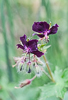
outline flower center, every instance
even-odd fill
[[[42,34],[47,35],[48,31],[46,31]]]
[[[25,46],[25,50],[28,54],[29,53],[31,49],[30,48]]]
[[[48,38],[47,33],[49,32],[47,31],[44,32],[45,37],[46,41]]]

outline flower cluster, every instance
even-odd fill
[[[27,36],[25,34],[21,37],[20,38],[21,43],[19,44],[17,44],[17,48],[22,49],[23,52],[22,57],[15,57],[14,59],[16,63],[17,64],[13,65],[14,66],[12,67],[17,66],[19,71],[28,72],[26,73],[31,73],[33,71],[35,74],[35,77],[31,80],[29,79],[28,81],[28,79],[22,83],[21,83],[20,87],[22,87],[31,83],[31,81],[33,80],[37,77],[36,76],[38,76],[42,75],[42,72],[45,72],[47,74],[44,70],[44,67],[42,66],[45,66],[41,59],[40,58],[42,55],[43,57],[45,52],[43,52],[47,50],[45,49],[44,51],[43,46],[44,48],[47,46],[45,46],[48,41],[49,35],[52,34],[56,34],[59,26],[56,24],[55,25],[51,27],[51,25],[50,25],[46,22],[34,22],[33,26],[32,24],[32,30],[36,32],[38,32],[33,34],[33,35],[37,35],[40,39],[40,41],[37,39],[34,39],[28,40]],[[46,42],[41,44],[41,42],[39,42],[42,40],[45,39],[46,41]]]

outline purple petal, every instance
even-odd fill
[[[20,36],[20,39],[23,45],[26,45],[27,43],[26,38],[28,37],[24,34],[21,38]]]
[[[36,32],[41,33],[49,29],[49,24],[46,22],[34,22],[33,27],[32,25],[32,30]]]
[[[31,52],[37,56],[38,57],[42,57],[40,56],[44,55],[44,53],[37,50],[38,51],[35,51]]]
[[[56,34],[59,26],[56,24],[55,25],[51,27],[50,32],[46,35],[55,34]]]
[[[38,34],[34,33],[33,35],[37,35],[38,37],[42,38],[46,35],[42,34]]]
[[[21,44],[20,44],[15,45],[17,46],[17,48],[25,49],[24,48]]]
[[[31,53],[32,51],[36,51],[38,48],[37,49],[37,44],[38,40],[36,39],[31,39],[33,40],[29,40],[27,43],[27,47],[30,48]]]

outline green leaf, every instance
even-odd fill
[[[54,93],[55,89],[55,86],[54,88],[55,83],[49,83],[47,84],[42,87],[41,86],[42,93],[41,91],[40,99],[38,100],[44,100],[49,97],[55,95],[55,91]]]
[[[47,44],[41,44],[39,47],[41,48],[45,46]]]
[[[48,49],[51,45],[46,46],[46,44],[42,44],[37,48],[42,51],[43,51]]]
[[[63,81],[62,76],[61,78],[62,74],[62,70],[60,69],[56,66],[55,69],[54,74],[53,72],[53,77],[55,81],[55,82],[59,82]]]
[[[49,82],[51,83],[46,84],[42,87],[41,88],[42,92],[41,93],[40,99],[38,100],[44,100],[49,97],[54,96],[61,98],[63,98],[66,91],[64,79],[62,77],[62,70],[60,70],[57,66],[56,69],[53,74],[53,77],[55,81],[55,83]]]
[[[16,90],[14,92],[15,93],[15,98],[17,96],[17,100],[39,100],[37,99],[40,93],[39,89],[36,87],[36,88],[30,88],[31,86],[30,87],[27,86],[27,87],[23,88],[23,89],[19,89],[18,91]],[[18,96],[17,96],[18,95]]]
[[[61,76],[64,81],[65,85],[65,87],[68,87],[68,68],[66,68],[63,72],[62,76]]]
[[[63,81],[68,81],[68,68],[66,69],[65,69],[62,75],[62,78],[65,80]]]
[[[45,49],[47,49],[52,46],[50,45],[46,46],[45,45]]]
[[[68,100],[68,92],[66,92],[64,96],[64,99],[62,100]]]
[[[59,100],[61,99],[56,97],[56,96],[52,96],[50,97],[44,100]]]
[[[38,100],[45,100],[47,98],[55,95],[57,97],[63,98],[66,91],[65,87],[64,89],[64,84],[63,86],[61,82],[61,84],[57,83],[53,83],[51,82],[47,84],[42,87],[41,88],[42,92],[41,93],[40,99]]]

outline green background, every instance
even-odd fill
[[[50,40],[48,44],[49,45],[51,45],[51,47],[47,50],[46,55],[48,62],[52,71],[54,71],[56,66],[63,70],[68,67],[68,0],[0,0],[0,100],[39,100],[41,91],[40,91],[39,87],[50,81],[44,74],[40,77],[35,79],[31,84],[31,85],[25,87],[21,89],[15,89],[14,87],[19,85],[22,81],[28,78],[32,78],[33,76],[33,74],[27,75],[29,74],[23,73],[19,73],[16,68],[12,68],[12,66],[14,63],[13,57],[16,57],[21,56],[22,52],[22,51],[17,49],[16,46],[17,43],[19,43],[19,37],[24,35],[25,33],[30,39],[35,38],[33,37],[32,36],[33,32],[32,29],[32,25],[34,22],[35,21],[47,21],[48,23],[52,22],[51,23],[53,26],[56,22],[59,26],[57,34],[49,36]],[[47,100],[61,100],[54,96],[46,99]],[[68,100],[67,94],[66,92],[64,99],[64,100]]]

